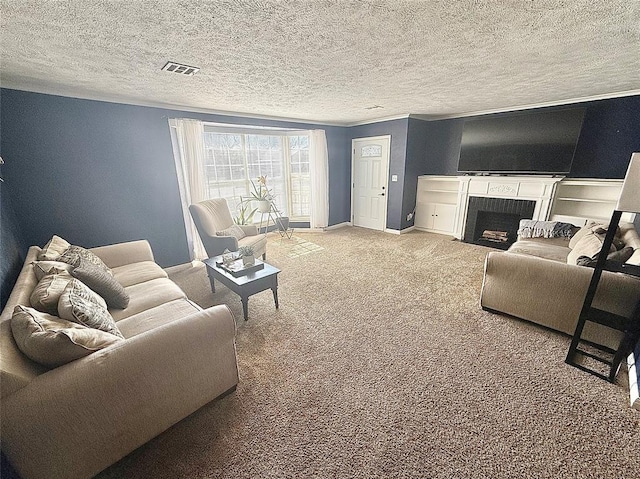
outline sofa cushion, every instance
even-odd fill
[[[55,367],[91,354],[91,353],[122,341],[123,339],[112,334],[96,329],[87,327],[77,323],[65,320],[55,316],[40,312],[34,309],[19,305],[15,307],[11,321],[12,333],[18,347],[27,357],[40,364],[51,367]]]
[[[165,277],[156,279],[130,286],[125,289],[129,295],[130,299],[129,304],[126,309],[111,309],[110,312],[113,318],[117,321],[124,319],[162,304],[181,298],[186,298],[185,293],[173,282]]]
[[[70,272],[73,268],[73,266],[63,262],[55,261],[48,261],[36,261],[32,262],[33,270],[39,282],[45,275],[58,273],[62,271]]]
[[[77,279],[73,279],[69,283],[60,297],[58,305],[58,311],[61,318],[110,333],[120,337],[123,337],[113,319],[107,310],[104,300],[98,295]]]
[[[79,265],[71,271],[71,275],[81,281],[105,300],[108,307],[122,309],[126,308],[129,302],[129,297],[122,285],[110,274],[103,268],[82,258]]]
[[[168,278],[167,273],[153,261],[142,261],[118,267],[112,269],[113,274],[115,279],[125,288],[133,285],[160,278]]]
[[[239,240],[245,237],[245,232],[239,226],[235,224],[223,230],[216,231],[216,236],[232,236]]]
[[[98,267],[111,274],[113,274],[100,258],[90,251],[82,247],[74,245],[71,245],[63,254],[58,257],[58,261],[68,263],[74,267],[78,267],[82,261],[93,263]]]
[[[572,251],[566,246],[567,240],[563,241],[564,246],[553,243],[553,240],[558,238],[554,238],[550,239],[522,239],[517,241],[509,248],[508,252],[513,253],[524,254],[561,262],[566,263],[568,254]]]
[[[584,256],[591,258],[593,258],[597,256],[602,248],[604,237],[602,233],[595,233],[600,229],[595,227],[593,232],[583,235],[575,245],[567,257],[567,263],[570,264],[576,265],[579,257]],[[616,251],[616,247],[612,243],[609,253]]]
[[[200,308],[188,299],[181,298],[146,310],[117,322],[120,330],[125,338],[129,338],[185,317],[201,310]]]
[[[68,284],[74,278],[66,271],[63,270],[58,273],[50,274],[45,275],[38,283],[34,289],[30,297],[30,303],[32,307],[39,311],[58,316],[58,305],[59,299]],[[58,269],[52,268],[53,271],[59,271]]]
[[[58,259],[71,245],[65,240],[56,235],[55,234],[43,248],[40,252],[38,256],[38,260],[43,260],[54,261]]]

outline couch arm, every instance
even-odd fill
[[[528,255],[505,252],[491,252],[486,256],[484,277],[481,295],[481,304],[483,308],[501,312],[534,322],[573,335],[593,271],[593,269]],[[636,303],[640,298],[640,281],[634,278],[616,273],[604,272],[594,300],[595,307],[629,317],[632,313]],[[589,324],[585,331],[585,336],[592,340],[601,344],[617,346],[620,337],[618,333],[598,325]]]
[[[149,243],[145,240],[138,240],[93,248],[89,250],[97,255],[109,268],[113,268],[142,261],[154,261],[154,257]]]
[[[242,229],[246,236],[256,236],[258,233],[258,227],[255,225],[239,225],[241,229]]]
[[[227,306],[216,306],[138,335],[118,344],[40,375],[25,387],[2,401],[2,449],[24,479],[41,478],[80,478],[91,477],[237,384],[238,378],[235,348],[235,321]]]

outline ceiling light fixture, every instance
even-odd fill
[[[167,71],[189,76],[192,76],[200,70],[200,68],[169,61],[162,68],[163,71]]]

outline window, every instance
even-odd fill
[[[227,198],[232,213],[242,199],[250,196],[252,179],[254,183],[259,176],[267,176],[267,186],[274,192],[276,205],[283,214],[298,220],[309,220],[310,210],[309,139],[309,134],[285,132],[275,135],[271,129],[268,134],[256,130],[250,133],[238,132],[228,132],[223,128],[205,125],[204,134],[206,184],[209,197],[218,197]]]

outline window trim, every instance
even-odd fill
[[[285,192],[287,197],[287,212],[291,222],[309,222],[311,215],[305,216],[292,216],[292,193],[293,189],[291,167],[291,148],[289,138],[293,136],[307,136],[311,141],[311,130],[256,126],[247,127],[249,126],[238,125],[222,124],[211,122],[203,122],[203,129],[205,133],[236,134],[242,135],[242,150],[245,154],[243,155],[244,167],[248,169],[246,149],[246,135],[278,136],[283,138],[283,166]],[[216,182],[218,185],[226,183],[233,184],[234,180],[228,181]],[[248,185],[251,178],[245,178],[244,182]],[[254,216],[254,224],[259,222]],[[309,173],[309,184],[311,180]]]

